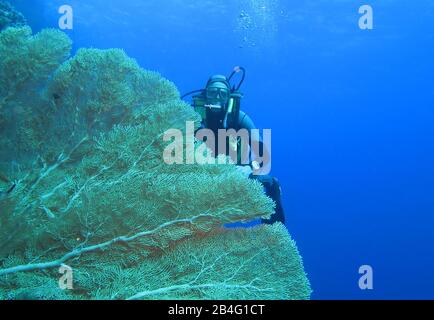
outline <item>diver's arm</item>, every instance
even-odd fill
[[[250,146],[257,144],[260,150],[255,150],[251,153],[255,153],[250,160],[251,165],[256,170],[260,169],[254,166],[258,164],[262,167],[266,166],[268,163],[269,158],[270,160],[270,155],[268,150],[265,145],[261,136],[259,135],[255,137],[252,136],[252,130],[257,129],[252,119],[244,112],[240,110],[239,119],[239,128],[248,130],[249,134]],[[265,163],[261,160],[256,162],[257,164],[253,164],[256,158],[260,158],[265,159]],[[257,151],[260,154],[256,154]]]
[[[245,112],[241,111],[239,113],[239,126],[242,128],[249,130],[256,129],[256,127],[253,121]]]

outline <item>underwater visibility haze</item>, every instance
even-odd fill
[[[156,0],[61,1],[57,0],[0,0],[0,299],[430,299],[434,297],[434,4],[429,1],[337,1],[236,0],[232,1]],[[198,163],[167,164],[164,154],[171,142],[164,137],[169,132],[182,132],[181,150],[211,154],[201,140],[189,145],[188,122],[199,130],[214,109],[226,111],[225,124],[233,109],[246,114],[263,133],[270,128],[271,179],[254,179],[234,164]],[[229,75],[234,70],[233,82],[242,84],[238,90],[223,87],[215,75]],[[190,105],[203,98],[214,101],[204,105],[209,113],[201,114]],[[371,9],[371,26],[363,29],[359,19]],[[203,88],[198,96],[182,98],[184,93]]]

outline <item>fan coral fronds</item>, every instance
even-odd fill
[[[274,204],[264,193],[260,184],[243,176],[234,165],[166,165],[162,157],[167,143],[162,138],[167,129],[184,130],[186,121],[193,121],[198,127],[200,118],[191,107],[181,101],[175,85],[155,72],[143,70],[121,50],[80,49],[74,57],[69,57],[71,42],[62,32],[47,29],[34,36],[28,27],[7,29],[0,34],[0,132],[0,186],[1,190],[12,190],[0,197],[0,298],[5,299],[307,299],[310,294],[310,287],[295,245],[283,225],[261,226],[249,229],[225,229],[224,224],[271,217]],[[74,276],[74,289],[64,291],[58,286],[59,266],[71,266]]]

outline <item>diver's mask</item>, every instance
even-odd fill
[[[228,89],[224,88],[211,87],[206,90],[206,96],[207,100],[217,102],[221,104],[226,104],[229,98],[230,93]]]

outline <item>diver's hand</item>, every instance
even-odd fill
[[[237,166],[237,170],[241,173],[247,177],[249,177],[253,172],[252,168],[249,166]]]

